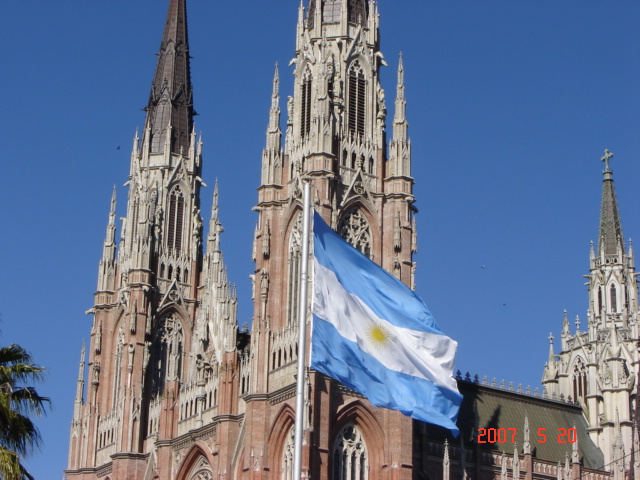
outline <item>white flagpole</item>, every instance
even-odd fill
[[[298,315],[298,327],[299,331],[298,346],[296,401],[294,442],[294,449],[293,480],[301,480],[302,444],[305,401],[305,369],[306,347],[306,329],[308,272],[310,220],[310,181],[305,179],[303,189],[303,221],[302,228],[303,232],[302,241],[299,306]]]

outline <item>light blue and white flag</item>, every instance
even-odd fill
[[[373,405],[397,410],[416,419],[446,427],[457,436],[456,420],[462,399],[452,374],[457,343],[442,333],[425,303],[409,288],[354,248],[328,227],[319,215],[314,213],[314,252],[312,357],[311,367],[329,376],[366,397]]]

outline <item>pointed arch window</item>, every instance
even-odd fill
[[[311,117],[312,83],[311,72],[307,64],[303,77],[301,88],[301,106],[300,129],[300,133],[301,137],[306,137],[310,131]]]
[[[337,436],[334,443],[332,455],[332,480],[368,480],[368,455],[365,441],[359,429],[352,423],[345,425]]]
[[[288,297],[287,320],[287,325],[295,324],[298,318],[299,298],[299,292],[300,286],[299,282],[301,263],[302,241],[302,215],[298,213],[293,225],[289,243],[289,258],[288,281]]]
[[[292,480],[293,472],[294,446],[294,428],[292,427],[287,437],[286,442],[283,449],[282,466],[282,473],[281,480]]]
[[[350,133],[358,135],[364,135],[365,131],[366,84],[367,84],[363,69],[357,59],[351,66],[349,70],[348,91],[348,126]]]
[[[113,384],[112,401],[112,408],[116,408],[118,400],[121,383],[122,371],[122,360],[124,348],[124,326],[122,323],[118,332],[115,356],[114,380]]]
[[[184,338],[182,326],[175,313],[171,313],[162,317],[159,321],[154,331],[152,344],[151,383],[151,390],[152,396],[162,395],[166,381],[180,380],[182,373],[182,369],[184,342]]]
[[[612,283],[610,287],[610,297],[611,313],[615,313],[618,311],[617,306],[617,290],[615,284]]]
[[[167,242],[168,252],[178,254],[181,252],[182,244],[185,202],[184,201],[184,196],[179,186],[175,186],[171,191],[169,198],[169,212],[168,219]]]
[[[573,397],[576,402],[579,399],[585,400],[587,393],[587,376],[586,367],[584,363],[581,358],[578,358],[574,366],[572,374],[573,388]]]
[[[353,209],[344,216],[341,220],[338,227],[338,233],[355,248],[368,257],[372,257],[371,229],[368,220],[361,210],[357,209]]]

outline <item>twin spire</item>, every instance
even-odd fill
[[[169,7],[150,96],[147,108],[146,128],[150,135],[150,154],[164,153],[165,145],[169,145],[170,153],[178,154],[182,153],[186,154],[189,150],[190,137],[193,127],[193,95],[190,74],[190,63],[186,11],[186,0],[170,0]]]

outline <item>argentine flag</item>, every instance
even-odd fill
[[[455,423],[462,398],[452,374],[457,343],[442,333],[425,303],[409,288],[350,245],[326,225],[318,213],[314,213],[314,250],[312,359],[311,367],[365,396],[373,405],[397,410],[416,419],[448,428],[457,437],[458,429]]]

